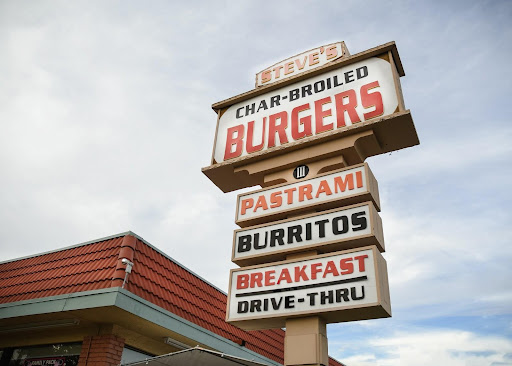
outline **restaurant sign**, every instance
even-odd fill
[[[237,103],[229,107],[219,118],[214,153],[214,161],[218,163],[252,155],[316,136],[332,130],[341,130],[355,124],[360,124],[373,118],[386,116],[395,113],[398,107],[398,100],[394,77],[390,62],[377,57],[367,59],[321,74]]]
[[[384,243],[381,219],[372,202],[363,203],[306,215],[299,217],[241,229],[234,231],[234,237],[232,261],[240,266],[285,259],[287,255],[301,251],[316,250],[322,253],[377,244],[379,251],[384,252]]]
[[[386,317],[391,316],[389,293],[387,282],[386,262],[375,246],[327,254],[308,259],[292,260],[231,270],[226,320],[245,329],[258,329],[284,327],[286,318],[320,314],[328,323]]]
[[[348,55],[348,51],[343,41],[335,43],[313,49],[290,58],[273,65],[260,72],[256,76],[256,87],[267,85],[299,74],[324,65],[340,58]]]
[[[238,195],[235,223],[243,227],[285,218],[290,215],[313,209],[327,209],[365,201],[372,200],[376,207],[380,206],[378,191],[378,185],[368,165],[364,163],[330,173],[320,175],[308,180],[303,180],[290,184],[283,184],[264,189]]]

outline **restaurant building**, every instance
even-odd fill
[[[226,294],[134,233],[126,232],[120,234],[44,253],[0,263],[0,366],[43,365],[114,366],[197,347],[266,365],[282,365],[284,356],[284,329],[246,331],[225,322],[226,306]],[[330,358],[328,366],[342,366],[340,362]]]

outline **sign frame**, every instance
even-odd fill
[[[371,201],[365,202],[324,211],[306,214],[291,218],[234,230],[233,234],[232,255],[231,261],[236,264],[242,267],[277,261],[285,260],[288,255],[315,250],[321,253],[333,252],[372,245],[375,245],[382,253],[385,249],[382,221],[375,207]],[[236,249],[237,241],[237,234],[252,230],[284,224],[306,219],[320,218],[332,213],[341,212],[356,208],[369,206],[369,220],[370,233],[358,236],[332,240],[314,244],[287,247],[270,252],[258,253],[241,257],[237,255]]]
[[[286,319],[308,316],[320,316],[328,323],[333,323],[391,317],[391,310],[390,297],[386,261],[379,251],[375,246],[367,246],[359,248],[297,259],[292,259],[260,265],[245,267],[231,270],[230,275],[228,297],[226,312],[226,321],[245,330],[252,330],[278,328],[286,327]],[[298,312],[291,314],[279,314],[263,316],[259,313],[253,317],[247,317],[243,319],[236,320],[230,317],[230,308],[233,298],[232,287],[233,275],[235,272],[246,271],[254,269],[259,269],[286,264],[297,263],[364,251],[371,250],[373,255],[373,262],[377,295],[377,301],[373,303],[362,305],[357,305],[335,308],[323,311],[308,311]]]

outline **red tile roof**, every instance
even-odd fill
[[[283,329],[275,329],[259,331],[246,331],[225,322],[227,295],[143,241],[129,234],[123,236],[107,239],[32,257],[0,263],[0,303],[6,303],[71,293],[121,286],[125,275],[125,265],[120,261],[125,257],[134,263],[132,272],[129,276],[125,289],[142,298],[210,331],[238,343],[245,341],[245,347],[278,362],[283,363],[284,333]],[[342,365],[330,358],[329,366]]]

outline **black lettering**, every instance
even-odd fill
[[[299,89],[297,88],[298,89],[294,89],[289,92],[289,100],[292,101],[299,99]]]
[[[348,221],[348,217],[344,215],[343,216],[335,217],[332,221],[332,230],[335,235],[338,235],[347,233],[349,229]],[[339,225],[339,221],[342,221],[342,227],[340,231]]]
[[[250,114],[254,114],[255,110],[255,103],[250,104],[252,105],[246,105],[245,108],[245,114],[246,116]]]
[[[261,306],[262,304],[261,300],[251,300],[250,309],[250,311],[251,313],[256,311],[261,312]]]
[[[269,302],[269,300],[267,299],[263,299],[263,309],[264,311],[268,311],[269,307],[268,308]]]
[[[338,77],[337,75],[333,77],[334,85],[334,87],[339,87],[337,86],[343,85],[343,82],[338,82]]]
[[[302,226],[300,225],[293,225],[295,226],[288,227],[287,244],[292,244],[295,238],[295,242],[302,242],[302,236],[301,238],[302,230]]]
[[[284,308],[286,309],[290,309],[295,307],[294,304],[294,296],[287,296],[284,298],[285,300]]]
[[[310,302],[310,306],[314,306],[315,304],[315,297],[319,294],[317,293],[308,293],[307,295],[309,298]]]
[[[367,66],[363,66],[356,69],[357,79],[360,79],[365,77],[368,76],[368,70]]]
[[[306,86],[302,86],[301,91],[301,96],[304,97],[307,95],[312,95],[311,86],[312,85],[304,85]]]
[[[314,222],[316,223],[314,224],[319,226],[319,236],[320,238],[324,238],[325,236],[325,224],[329,222],[328,218],[323,220],[321,220]]]
[[[268,109],[267,105],[265,101],[266,100],[262,100],[260,103],[256,112],[259,112],[261,108],[262,109],[264,110]]]
[[[352,226],[353,226],[352,230],[354,231],[358,231],[363,230],[367,228],[367,220],[365,216],[365,212],[360,212],[352,214],[351,218]]]
[[[325,90],[325,84],[324,80],[320,80],[320,81],[315,82],[313,86],[315,94]]]
[[[280,297],[278,302],[275,298],[271,298],[271,300],[272,306],[274,310],[278,310],[279,309],[281,304],[283,300],[283,299],[284,298]]]
[[[321,305],[325,305],[327,300],[329,304],[332,304],[334,300],[334,294],[332,290],[326,292],[324,291],[323,290],[320,294],[320,301]]]
[[[239,303],[238,301],[237,313],[241,314],[242,313],[247,313],[249,308],[249,302],[247,301],[240,301]]]
[[[342,288],[344,289],[337,289],[336,292],[336,301],[337,303],[342,302],[342,299],[346,302],[350,301],[349,300],[348,294],[349,296],[349,290],[346,288]]]
[[[259,239],[260,235],[259,233],[255,233],[254,236],[254,249],[258,249],[257,250],[265,248],[267,244],[266,241],[260,245],[259,242],[260,242]]]
[[[355,80],[353,74],[353,70],[349,71],[344,73],[345,79],[345,83],[349,83]]]
[[[238,239],[238,252],[240,253],[250,251],[251,247],[251,242],[252,236],[250,235],[243,235],[245,236],[240,236]]]
[[[351,288],[351,296],[352,300],[361,300],[365,298],[365,293],[364,286],[361,286],[362,292],[362,294],[359,298],[356,293],[356,288],[354,287]]]
[[[275,229],[270,231],[270,241],[269,245],[270,247],[274,247],[276,246],[276,242],[281,246],[285,244],[283,239],[285,234],[284,229]]]
[[[306,223],[306,240],[311,240],[312,238],[312,224],[310,223]]]
[[[242,113],[241,110],[245,107],[241,107],[237,109],[236,114],[236,118],[239,119],[237,118],[241,118],[244,116],[240,113]]]
[[[329,79],[326,79],[326,85],[327,89],[331,89],[331,78],[327,78]]]
[[[271,97],[270,104],[270,108],[273,108],[275,106],[279,106],[280,104],[280,95],[275,96]]]

